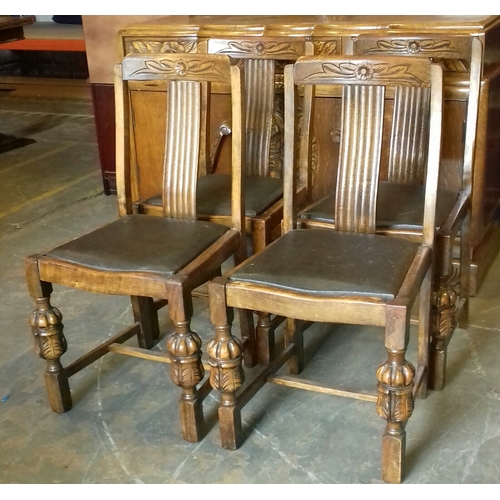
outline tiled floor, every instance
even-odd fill
[[[70,379],[75,408],[60,416],[48,409],[43,381],[44,362],[35,355],[27,319],[34,306],[25,286],[23,258],[84,233],[117,217],[116,198],[103,196],[92,111],[89,100],[63,100],[13,97],[0,91],[0,132],[34,138],[34,144],[0,155],[0,269],[2,296],[0,303],[0,483],[226,483],[331,484],[380,483],[380,439],[385,425],[370,403],[299,391],[269,384],[243,409],[243,423],[247,436],[240,450],[230,452],[220,448],[216,418],[216,394],[208,396],[205,407],[208,433],[200,443],[192,444],[180,439],[177,403],[179,391],[169,380],[168,365],[109,354]],[[467,483],[500,484],[500,280],[500,256],[471,305],[471,326],[467,331],[457,330],[449,349],[448,385],[443,392],[431,392],[426,400],[418,400],[408,426],[406,483]],[[353,388],[375,388],[375,368],[385,357],[380,330],[317,324],[307,332],[309,364],[303,376]],[[96,296],[55,286],[52,303],[62,311],[69,348],[62,361],[67,364],[94,345],[114,334],[132,320],[131,309],[127,297]],[[196,298],[193,328],[206,340],[212,336],[205,298]],[[162,313],[164,333],[171,331],[166,313]],[[163,351],[163,341],[154,350]]]

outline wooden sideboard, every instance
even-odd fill
[[[473,245],[472,268],[472,293],[477,290],[500,247],[500,231],[498,227],[500,194],[500,142],[496,139],[500,132],[500,16],[166,16],[128,26],[118,32],[118,39],[123,55],[130,53],[206,52],[231,54],[231,43],[243,44],[250,51],[271,51],[284,44],[291,50],[290,60],[303,53],[320,55],[357,53],[362,37],[368,35],[385,43],[403,39],[415,41],[422,55],[433,56],[433,47],[451,47],[460,38],[474,36],[479,38],[483,45],[482,75],[472,185],[472,235]],[[450,61],[445,76],[445,119],[442,159],[442,186],[456,188],[460,185],[464,146],[463,142],[468,92],[468,61]],[[160,180],[162,152],[154,150],[153,124],[163,120],[162,113],[165,103],[165,90],[152,84],[137,89],[132,99],[136,123],[142,127],[144,134],[136,139],[136,157],[141,169],[139,190],[143,196],[154,195]],[[313,199],[319,199],[331,189],[334,177],[330,166],[336,153],[336,139],[339,125],[324,122],[322,110],[337,103],[319,97],[316,119],[316,159],[312,192]],[[212,107],[218,111],[210,127],[214,141],[229,113],[224,89],[214,89],[212,96]],[[229,151],[227,140],[220,153],[220,168],[224,170]],[[113,165],[106,167],[107,182],[112,181]],[[415,51],[415,43],[410,47],[398,45],[399,50]],[[279,147],[275,161],[279,168]],[[108,108],[110,104],[108,95],[106,99]],[[106,103],[100,103],[103,110]]]

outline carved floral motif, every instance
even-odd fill
[[[173,60],[166,58],[159,60],[148,60],[144,61],[145,67],[136,70],[132,72],[132,75],[149,75],[162,74],[172,76],[184,76],[188,75],[193,76],[205,76],[209,78],[224,80],[225,76],[219,70],[213,62],[200,60],[190,60],[186,61],[181,59],[175,59]]]
[[[419,41],[415,40],[408,40],[406,46],[407,52],[413,54],[417,53],[421,51],[421,45]]]
[[[194,41],[161,41],[139,40],[132,40],[134,41],[126,40],[126,53],[197,53],[197,43]]]
[[[362,64],[356,67],[355,71],[355,75],[356,79],[363,81],[369,80],[373,78],[373,70],[372,65],[367,63],[368,64]]]
[[[391,79],[404,83],[417,83],[421,80],[416,76],[409,72],[409,65],[403,64],[392,65],[391,63],[383,63],[369,64],[364,62],[358,63],[348,61],[336,64],[334,63],[325,63],[321,64],[322,71],[309,75],[303,79],[306,81],[323,76],[326,78],[333,76],[342,77],[347,80],[372,80],[376,81],[378,78]]]
[[[363,51],[364,54],[390,53],[393,54],[416,54],[418,53],[431,55],[438,52],[448,54],[452,57],[458,57],[459,52],[451,46],[452,41],[448,40],[444,40],[424,39],[420,40],[410,39],[392,39],[388,40],[381,40],[377,41],[376,47],[370,48]]]
[[[316,55],[328,56],[335,55],[337,52],[337,42],[335,41],[317,41],[313,43],[315,48],[314,50]]]
[[[237,56],[239,54],[262,56],[264,55],[273,56],[279,55],[280,57],[289,56],[292,60],[302,55],[303,51],[300,47],[290,43],[285,42],[241,41],[229,41],[227,47],[216,52],[219,54],[229,54]]]

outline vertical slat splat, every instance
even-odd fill
[[[336,228],[341,231],[375,233],[376,208],[383,123],[383,116],[385,89],[380,86],[354,86],[346,85],[343,89],[342,133],[340,149],[336,204]]]
[[[245,67],[246,105],[246,142],[245,171],[247,175],[267,177],[269,172],[269,155],[271,135],[271,123],[273,118],[274,100],[274,86],[275,60],[248,59]]]
[[[171,81],[168,88],[168,112],[165,149],[165,160],[163,191],[163,211],[165,216],[192,219],[196,219],[196,185],[198,174],[200,143],[201,105],[201,87],[199,82]]]
[[[391,134],[391,142],[388,172],[388,181],[403,184],[423,184],[425,180],[425,171],[428,134],[428,123],[429,89],[416,87],[396,87],[394,100],[393,123]]]

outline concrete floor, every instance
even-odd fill
[[[0,274],[2,282],[0,360],[0,483],[18,484],[53,483],[77,484],[84,483],[193,483],[330,484],[380,483],[380,446],[384,423],[371,403],[311,393],[267,384],[243,410],[246,439],[240,450],[230,452],[220,448],[216,417],[217,395],[212,393],[204,403],[208,432],[202,442],[193,445],[180,439],[177,403],[179,391],[169,380],[168,365],[130,358],[110,353],[70,379],[75,407],[63,416],[50,412],[43,383],[44,362],[35,355],[27,319],[34,306],[25,286],[23,258],[76,237],[117,217],[115,196],[103,196],[91,104],[87,99],[50,99],[15,97],[6,91],[0,92],[0,132],[34,138],[35,143],[0,155]],[[477,296],[471,302],[471,328],[456,331],[449,350],[448,383],[443,392],[431,392],[426,400],[418,400],[407,428],[407,484],[500,484],[500,365],[497,358],[500,351],[500,260],[498,256]],[[386,358],[379,329],[317,324],[307,332],[308,365],[303,377],[354,389],[375,389],[375,367]],[[62,311],[69,349],[62,359],[66,365],[128,324],[133,317],[127,297],[98,296],[55,286],[52,303]],[[196,298],[193,328],[205,340],[212,337],[205,298]],[[161,312],[163,333],[172,331],[165,312]],[[409,352],[410,361],[415,351],[413,343]],[[163,351],[164,341],[153,348]]]

